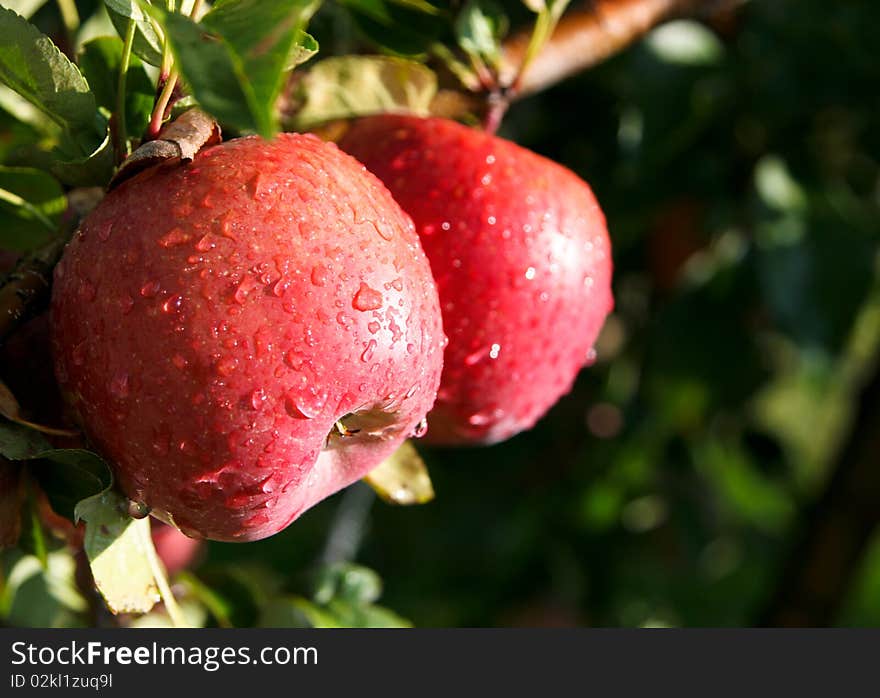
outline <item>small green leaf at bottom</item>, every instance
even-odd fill
[[[424,504],[434,499],[433,487],[426,465],[410,441],[405,441],[394,453],[363,478],[385,502],[401,505]]]
[[[147,613],[161,599],[151,559],[157,555],[152,547],[149,518],[137,520],[130,518],[126,511],[127,500],[115,492],[107,491],[82,501],[76,507],[76,518],[86,522],[84,546],[91,568],[96,586],[112,613]]]

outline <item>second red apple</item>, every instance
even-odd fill
[[[611,288],[612,260],[605,219],[589,186],[573,172],[516,144],[444,119],[383,115],[356,121],[339,144],[379,177],[414,220],[438,287],[448,344],[437,402],[429,416],[428,441],[441,444],[496,443],[532,426],[571,387],[578,370],[594,358],[593,345],[613,304]]]

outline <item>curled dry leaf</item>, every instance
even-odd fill
[[[203,148],[221,142],[221,131],[219,125],[212,117],[199,109],[193,108],[183,113],[175,120],[164,127],[156,139],[145,143],[135,150],[122,164],[110,183],[108,189],[112,189],[139,172],[172,159],[184,161],[192,160],[196,153]]]
[[[392,455],[368,474],[364,479],[384,501],[394,504],[403,505],[424,504],[434,499],[434,491],[426,465],[410,441],[405,441]]]
[[[29,421],[22,416],[20,406],[16,398],[6,384],[0,381],[0,415],[15,423],[49,435],[70,437],[78,435],[78,431],[50,427],[34,423]]]

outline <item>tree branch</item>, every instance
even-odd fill
[[[580,7],[571,10],[562,17],[551,38],[531,63],[521,78],[518,97],[539,91],[605,60],[628,46],[658,24],[674,15],[696,10],[698,6],[711,4],[695,0],[589,0]],[[509,84],[523,59],[531,34],[530,27],[516,33],[505,42],[501,73],[502,84]]]
[[[746,0],[588,0],[570,10],[561,18],[553,34],[520,78],[517,90],[506,98],[513,100],[544,90],[563,80],[600,63],[626,48],[660,23],[674,17],[692,15],[710,17],[741,4]],[[440,89],[431,106],[431,113],[436,116],[455,118],[485,109],[486,95],[463,92],[457,89]],[[504,42],[500,74],[501,85],[507,85],[514,79],[524,56],[533,28],[529,26],[516,32]]]

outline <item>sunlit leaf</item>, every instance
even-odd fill
[[[157,31],[151,19],[142,8],[139,0],[104,0],[112,24],[122,38],[126,35],[129,19],[133,20],[136,24],[136,29],[132,46],[133,53],[143,61],[154,66],[160,66],[162,58],[162,38]],[[146,0],[142,1],[146,4]]]
[[[0,6],[0,36],[4,36],[4,41],[0,46],[0,80],[43,112],[58,124],[67,129],[75,136],[81,134],[94,137],[96,130],[96,103],[87,83],[78,69],[58,48],[49,38],[41,33],[31,24],[11,10]]]
[[[89,560],[96,587],[101,594],[110,610],[115,613],[146,613],[161,599],[154,573],[155,568],[150,559],[157,557],[151,540],[149,518],[134,520],[127,514],[127,501],[116,493],[108,491],[77,503],[75,515],[77,519],[86,521],[84,547]]]
[[[364,479],[377,493],[384,500],[390,503],[404,505],[429,503],[434,497],[433,485],[424,462],[411,442],[405,441],[397,451],[369,473]]]
[[[437,90],[436,74],[422,64],[402,59],[374,56],[346,56],[326,59],[315,64],[304,77],[302,88],[305,104],[296,116],[297,127],[305,129],[326,121],[386,112],[427,115],[431,101]]]

